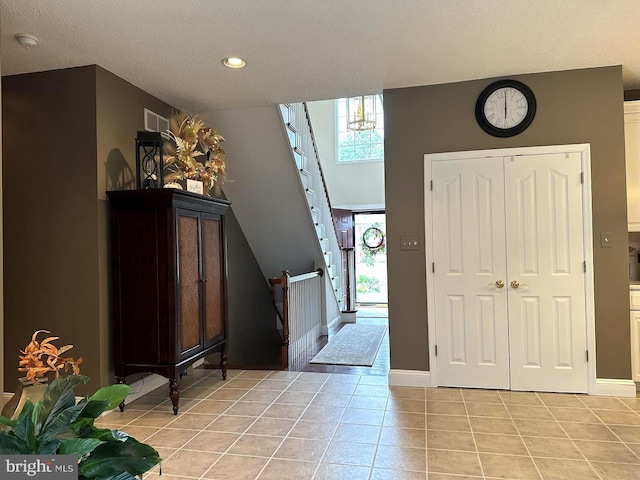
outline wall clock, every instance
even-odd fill
[[[475,110],[477,122],[484,131],[496,137],[511,137],[524,131],[533,121],[536,111],[536,99],[531,89],[523,83],[513,80],[500,80],[489,85],[482,91],[477,100]]]

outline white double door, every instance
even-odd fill
[[[432,238],[434,265],[433,286],[437,352],[438,385],[505,389],[568,392],[587,392],[588,385],[583,228],[582,188],[581,177],[582,165],[580,152],[543,154],[432,161]]]

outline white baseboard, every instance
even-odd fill
[[[391,369],[388,375],[389,386],[426,387],[431,387],[431,375],[429,371],[403,370]]]
[[[597,379],[593,389],[589,391],[589,395],[604,396],[631,397],[636,397],[636,386],[634,380],[618,379]]]
[[[168,379],[162,376],[155,374],[151,374],[129,385],[131,387],[131,391],[125,400],[125,404],[128,404],[149,393],[157,388],[167,385],[168,387]],[[167,387],[167,398],[170,392]]]
[[[343,324],[344,323],[356,323],[356,312],[349,312],[351,313],[342,312],[340,317]]]
[[[342,319],[341,315],[337,315],[334,319],[327,323],[327,325],[322,325],[321,332],[322,336],[328,336],[329,332],[342,321]]]

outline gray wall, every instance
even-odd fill
[[[227,179],[224,192],[232,203],[234,211],[265,278],[279,277],[284,269],[288,269],[292,276],[313,271],[314,261],[322,261],[323,255],[316,235],[306,199],[284,130],[278,107],[274,106],[217,111],[207,114],[210,125],[226,138]]]
[[[101,345],[99,337],[97,244],[98,234],[96,222],[97,201],[96,194],[95,70],[92,66],[72,69],[4,77],[2,81],[3,113],[3,159],[4,243],[6,256],[4,264],[5,326],[4,333],[5,351],[8,360],[5,364],[5,391],[13,391],[16,385],[18,353],[29,341],[33,332],[38,329],[48,329],[61,338],[57,345],[74,344],[69,356],[83,357],[82,372],[92,378],[92,385],[97,387],[100,377]]]
[[[172,110],[171,106],[99,66],[92,66],[95,70],[95,124],[97,139],[97,149],[94,155],[97,173],[93,180],[97,200],[96,223],[98,243],[97,247],[98,289],[99,301],[98,305],[100,350],[100,376],[102,385],[113,383],[113,374],[110,319],[111,284],[109,251],[110,247],[109,234],[110,210],[105,192],[109,190],[135,189],[135,139],[137,131],[144,130],[144,108],[166,117]]]
[[[475,101],[480,93],[493,79],[384,91],[385,127],[385,182],[388,237],[388,263],[391,369],[429,370],[426,295],[424,185],[424,154],[429,153],[528,146],[591,143],[593,222],[594,239],[598,239],[601,232],[611,232],[612,248],[602,248],[594,241],[597,377],[630,379],[630,355],[626,200],[624,144],[622,67],[616,66],[602,68],[512,76],[531,87],[536,96],[538,107],[535,121],[524,133],[502,140],[486,134],[477,125],[474,114]],[[418,251],[400,251],[400,236],[418,236],[422,248]]]
[[[281,337],[277,334],[275,310],[271,302],[270,289],[231,207],[224,221],[227,235],[228,301],[228,362],[230,366],[274,366],[280,363],[281,347]]]
[[[9,321],[5,323],[4,342],[9,361],[5,363],[5,391],[14,391],[17,377],[17,357],[36,329],[48,329],[62,338],[57,344],[75,344],[70,355],[84,357],[81,372],[91,377],[90,390],[113,382],[110,327],[109,211],[105,190],[135,188],[135,138],[137,130],[144,130],[143,108],[167,117],[173,107],[96,65],[3,78],[3,118],[4,136],[3,193],[6,260],[4,266],[6,304],[4,312]],[[265,279],[255,267],[255,259],[233,217],[228,231],[229,255],[229,322],[232,335],[230,358],[241,363],[243,350],[252,348],[247,343],[254,333],[270,322],[275,332],[274,313]]]

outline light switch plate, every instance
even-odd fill
[[[419,242],[418,237],[401,237],[401,250],[419,250]]]
[[[600,237],[600,243],[603,248],[612,246],[611,241],[611,233],[609,232],[601,232]]]

